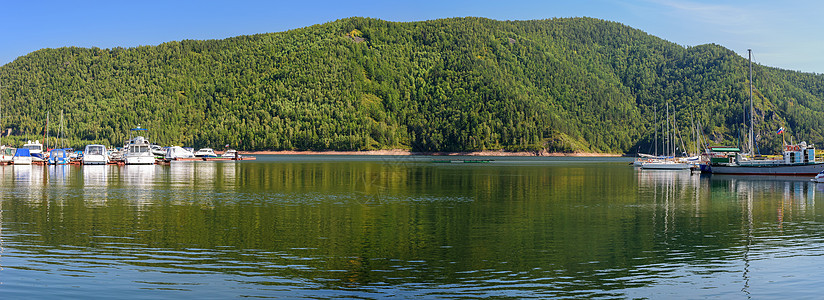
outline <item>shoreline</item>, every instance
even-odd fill
[[[383,155],[406,156],[414,155],[437,156],[533,156],[562,157],[622,157],[622,154],[599,153],[588,153],[580,152],[576,153],[534,152],[512,152],[500,150],[494,151],[450,152],[413,152],[408,150],[394,149],[392,150],[347,151],[326,151],[294,150],[266,151],[238,151],[239,154],[246,155]]]

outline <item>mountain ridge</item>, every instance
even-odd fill
[[[154,46],[108,49],[71,47],[38,50],[0,67],[0,81],[3,85],[3,126],[12,128],[21,140],[42,134],[47,110],[53,116],[65,110],[70,144],[76,147],[92,141],[118,146],[127,136],[129,128],[139,125],[152,129],[151,139],[159,143],[219,147],[227,144],[243,150],[349,150],[406,149],[429,152],[489,150],[622,153],[654,150],[655,130],[661,131],[663,110],[669,103],[681,136],[693,136],[693,124],[701,123],[701,131],[715,144],[737,144],[744,131],[749,96],[746,60],[726,48],[713,44],[684,47],[616,22],[587,18],[564,18],[528,21],[499,21],[473,17],[411,22],[394,22],[354,17],[282,32],[247,35],[218,40],[177,40]],[[754,65],[757,143],[767,153],[780,149],[781,140],[773,132],[783,125],[798,140],[822,143],[821,120],[824,115],[824,76]],[[689,137],[681,148],[695,148]],[[56,135],[56,128],[50,126],[50,136]]]

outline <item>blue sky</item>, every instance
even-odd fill
[[[451,1],[445,0],[385,1],[252,1],[242,0],[220,1],[153,1],[65,1],[0,1],[0,66],[37,49],[70,46],[109,48],[159,44],[168,41],[188,39],[220,39],[240,35],[282,31],[354,16],[372,17],[392,21],[413,21],[452,17],[475,16],[503,20],[521,20],[584,16],[620,22],[681,45],[692,46],[714,42],[745,56],[748,48],[754,50],[754,61],[766,65],[807,72],[824,73],[824,14],[824,1],[800,0],[776,1],[642,0],[486,1]]]

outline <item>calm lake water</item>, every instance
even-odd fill
[[[490,163],[440,164],[427,157],[259,156],[256,162],[181,162],[166,166],[0,166],[0,293],[5,298],[208,298],[261,297],[288,298],[728,298],[820,298],[824,262],[824,184],[817,185],[802,177],[747,177],[696,175],[681,171],[650,171],[634,169],[622,158],[496,158]]]

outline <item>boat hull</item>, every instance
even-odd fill
[[[125,160],[125,164],[128,165],[151,165],[155,163],[155,158],[152,156],[126,156]]]
[[[686,163],[645,163],[640,167],[643,169],[666,170],[684,170],[691,169],[691,165]]]
[[[31,153],[31,161],[36,163],[39,162],[46,162],[48,159],[46,157],[43,153]]]
[[[108,159],[106,159],[106,157],[102,155],[88,155],[83,157],[83,164],[86,165],[104,165],[108,163]]]
[[[32,157],[25,157],[15,156],[13,159],[13,164],[18,165],[31,165],[32,163]]]
[[[824,163],[818,163],[814,164],[794,165],[762,166],[733,166],[713,165],[710,170],[714,174],[731,174],[754,175],[815,175],[824,170]]]

